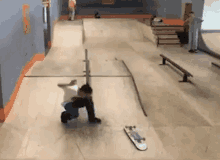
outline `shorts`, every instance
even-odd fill
[[[79,108],[73,108],[72,106],[72,102],[63,102],[62,104],[66,111],[66,113],[70,113],[71,114],[71,118],[77,118],[79,115]]]

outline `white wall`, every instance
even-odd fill
[[[203,18],[204,22],[202,24],[202,29],[205,30],[220,30],[220,0],[205,0],[203,14]]]

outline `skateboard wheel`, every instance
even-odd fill
[[[144,141],[145,141],[145,138],[141,139]]]
[[[133,128],[136,128],[136,126],[133,126]]]

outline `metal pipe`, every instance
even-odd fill
[[[86,64],[86,83],[89,84],[90,84],[89,81],[89,61],[87,59]]]
[[[88,53],[86,48],[85,52],[85,56],[86,68],[86,84],[90,84],[90,80],[89,77],[90,79],[89,70],[89,66]]]
[[[88,60],[88,53],[86,48],[85,53],[85,60]]]

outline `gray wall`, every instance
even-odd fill
[[[193,3],[193,8],[192,10],[196,12],[196,16],[201,17],[202,17],[203,8],[204,0],[151,0],[115,0],[115,4],[113,5],[102,5],[102,0],[78,0],[77,3],[77,8],[76,13],[80,15],[94,14],[95,11],[99,11],[100,14],[127,14],[125,13],[131,14],[146,13],[150,13],[157,16],[157,17],[176,18],[180,18],[182,13],[181,8],[182,3],[186,3],[188,2]],[[68,6],[68,0],[62,0],[62,15],[68,14],[67,8]]]
[[[1,78],[3,97],[3,104],[9,101],[21,72],[27,61],[29,61],[35,53],[43,53],[45,50],[44,46],[43,23],[42,10],[43,6],[40,0],[29,1],[23,0],[14,0],[12,6],[12,1],[6,0],[0,0],[0,32],[1,30],[0,39],[0,56],[1,74]],[[23,30],[22,13],[22,4],[30,4],[30,10],[29,17],[30,15],[31,33],[24,36]],[[52,25],[52,21],[59,17],[58,0],[53,0],[51,8],[51,27]]]
[[[146,2],[142,4],[145,6],[146,6],[146,10],[152,14],[157,16],[158,17],[175,18],[181,18],[182,10],[182,3],[192,3],[192,9],[195,13],[195,16],[198,17],[202,17],[203,11],[204,0],[145,0]]]
[[[204,7],[204,11],[203,16],[204,21],[202,25],[202,29],[205,30],[220,30],[220,25],[219,21],[220,13],[220,0],[207,0],[209,1],[205,1]]]
[[[219,21],[217,20],[220,14],[219,8],[220,2],[220,1],[208,0],[210,1],[205,1],[204,5],[203,6],[203,12],[201,17],[202,17],[204,21],[202,24],[203,25],[197,26],[199,27],[198,42],[198,49],[211,55],[219,59],[220,59],[220,54],[218,51],[218,49],[212,49],[208,46],[206,44],[204,40],[203,39],[202,34],[213,33],[220,33],[220,28]],[[216,18],[213,18],[214,17]]]
[[[144,6],[146,6],[146,10],[152,14],[158,16],[156,17],[176,18],[180,18],[181,14],[181,5],[182,1],[180,0],[145,0]]]
[[[76,14],[83,15],[94,14],[95,11],[97,11],[101,14],[127,14],[125,13],[132,14],[139,14],[150,13],[159,17],[176,18],[180,18],[181,14],[181,6],[182,0],[115,0],[115,4],[113,5],[102,5],[102,0],[78,0],[77,3],[77,7]],[[64,15],[68,14],[67,8],[68,6],[68,0],[62,0],[62,13],[60,14]]]
[[[131,14],[146,13],[146,10],[143,5],[143,1],[147,1],[145,0],[115,0],[115,4],[113,5],[104,5],[102,4],[102,0],[78,0],[77,3],[77,5],[76,14],[83,15],[94,14],[96,10],[97,11],[101,14],[124,14],[128,13]],[[68,6],[68,0],[61,0],[63,1],[62,4],[63,5],[62,10],[62,15],[64,15],[68,14],[67,8]]]

